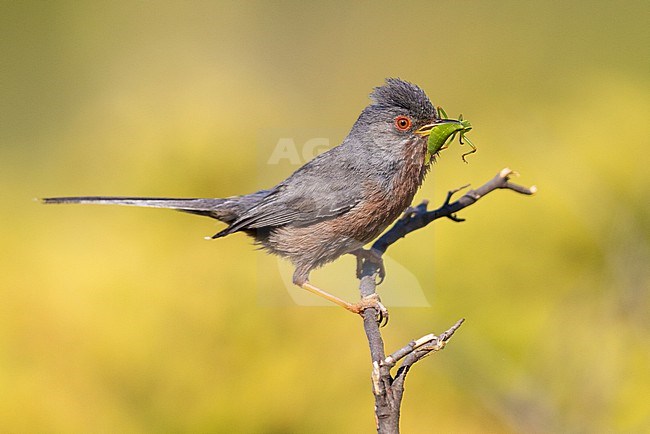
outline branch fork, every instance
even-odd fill
[[[442,349],[462,324],[464,319],[458,321],[446,331],[439,335],[428,334],[410,342],[388,356],[385,355],[384,344],[376,318],[381,313],[371,307],[363,311],[364,328],[370,349],[372,364],[372,387],[375,398],[375,413],[378,432],[384,434],[391,433],[399,433],[399,418],[405,378],[413,364]],[[425,200],[415,207],[409,207],[402,216],[390,229],[374,242],[371,248],[372,254],[367,257],[359,255],[357,274],[360,280],[360,292],[362,298],[376,296],[376,278],[382,274],[379,266],[382,256],[390,246],[410,233],[426,226],[435,220],[444,217],[448,218],[455,222],[461,222],[465,220],[457,216],[457,212],[475,203],[484,196],[497,189],[506,189],[524,195],[533,195],[538,191],[535,186],[527,187],[510,182],[510,177],[520,175],[511,169],[504,168],[493,178],[477,189],[470,190],[458,199],[452,202],[453,195],[469,187],[468,185],[449,191],[444,202],[438,209],[428,211],[429,201]],[[390,371],[401,361],[400,365],[393,378]]]

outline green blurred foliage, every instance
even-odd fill
[[[268,175],[258,164],[258,132],[267,129],[349,128],[367,102],[366,95],[387,76],[398,76],[420,84],[436,103],[473,121],[472,140],[480,147],[465,166],[458,145],[445,150],[418,197],[442,202],[446,191],[469,182],[478,185],[508,165],[521,173],[520,183],[540,187],[534,198],[498,191],[462,213],[465,224],[442,221],[395,244],[389,255],[416,276],[432,307],[394,309],[385,336],[389,350],[425,333],[444,330],[461,316],[468,320],[446,351],[420,363],[410,376],[403,409],[403,432],[642,432],[650,430],[647,396],[650,389],[650,181],[648,176],[650,140],[650,5],[647,1],[611,2],[276,2],[4,2],[0,3],[1,90],[0,175],[3,187],[0,316],[0,424],[3,432],[370,432],[374,429],[368,355],[359,320],[335,307],[304,307],[291,303],[273,260],[256,251],[242,234],[209,243],[200,239],[222,227],[208,220],[170,212],[104,207],[42,207],[31,198],[55,195],[225,196],[264,188],[289,173]],[[343,258],[343,284],[354,297],[353,259]],[[327,280],[327,266],[313,275],[315,284]]]

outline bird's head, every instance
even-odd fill
[[[351,135],[383,155],[400,156],[410,151],[424,153],[426,152],[428,136],[435,126],[451,122],[452,120],[440,118],[439,113],[421,88],[411,83],[395,78],[389,78],[383,86],[376,87],[370,96],[373,102],[364,109],[351,131]]]

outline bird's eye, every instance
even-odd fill
[[[397,129],[401,131],[405,131],[409,130],[412,124],[411,119],[405,116],[399,116],[395,118],[395,125]]]

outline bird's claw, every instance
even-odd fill
[[[377,250],[372,248],[368,249],[359,249],[351,253],[355,255],[357,259],[357,268],[356,270],[357,278],[360,279],[363,277],[363,268],[364,260],[376,266],[377,270],[377,275],[380,281],[376,282],[377,285],[382,283],[384,279],[386,274],[383,260],[382,253]]]
[[[381,303],[379,295],[375,293],[371,294],[371,295],[364,297],[357,303],[353,305],[354,312],[363,315],[365,310],[371,308],[375,309],[377,313],[376,320],[380,327],[383,327],[387,325],[389,317],[389,313],[387,308]]]

